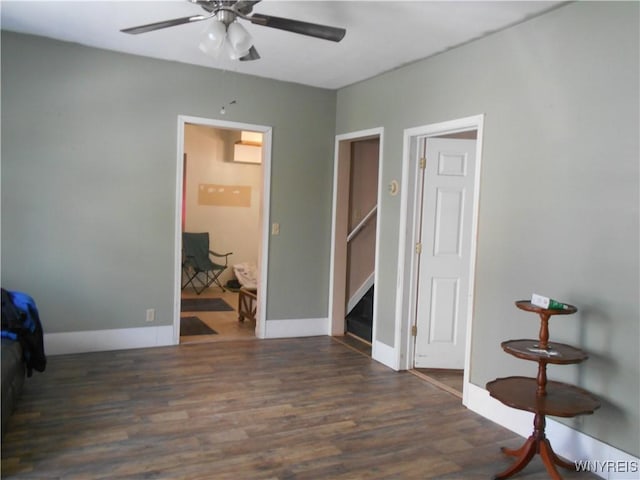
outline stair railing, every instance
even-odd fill
[[[369,221],[373,218],[377,211],[377,205],[375,205],[368,214],[364,216],[364,217],[348,235],[347,238],[347,242],[349,242],[367,225]]]
[[[346,312],[348,315],[366,293],[373,284],[374,278],[373,272],[351,297],[347,299]],[[373,207],[363,218],[347,236],[347,243],[354,239],[367,225],[377,214],[377,205],[374,205]]]

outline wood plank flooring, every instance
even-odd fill
[[[269,480],[320,479],[486,479],[507,467],[511,460],[499,452],[500,446],[519,447],[523,439],[464,408],[458,398],[406,372],[393,371],[327,336],[300,339],[244,340],[50,357],[46,371],[27,379],[22,401],[9,422],[8,432],[2,442],[2,478],[83,480],[102,479]],[[536,458],[517,478],[535,480],[548,478],[540,461]],[[589,474],[567,473],[565,478],[598,478]]]
[[[457,396],[462,399],[464,372],[463,370],[440,369],[424,368],[416,368],[410,372]]]

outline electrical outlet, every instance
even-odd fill
[[[155,309],[147,309],[146,312],[146,322],[153,322],[155,319]]]

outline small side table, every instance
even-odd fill
[[[255,321],[257,308],[256,302],[257,298],[257,289],[241,287],[238,296],[238,321],[243,322],[245,318]]]
[[[593,413],[600,405],[599,401],[588,391],[566,383],[547,380],[546,367],[549,363],[562,365],[579,363],[589,358],[582,350],[562,343],[550,342],[548,323],[551,315],[565,315],[574,313],[578,310],[573,305],[567,310],[544,309],[533,305],[527,301],[517,301],[516,306],[523,310],[538,313],[541,321],[539,339],[525,339],[504,341],[501,345],[505,352],[521,359],[538,362],[538,374],[536,378],[516,376],[497,379],[487,383],[486,387],[491,396],[508,406],[534,413],[534,431],[520,448],[516,449],[501,448],[505,454],[516,457],[514,464],[506,470],[496,475],[494,479],[506,479],[523,469],[531,460],[535,454],[539,454],[550,476],[555,480],[562,480],[555,465],[568,469],[575,470],[575,465],[557,456],[545,434],[546,416],[573,417],[579,415]]]

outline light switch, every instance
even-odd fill
[[[280,231],[280,227],[279,223],[273,223],[272,226],[272,235],[279,235]]]

